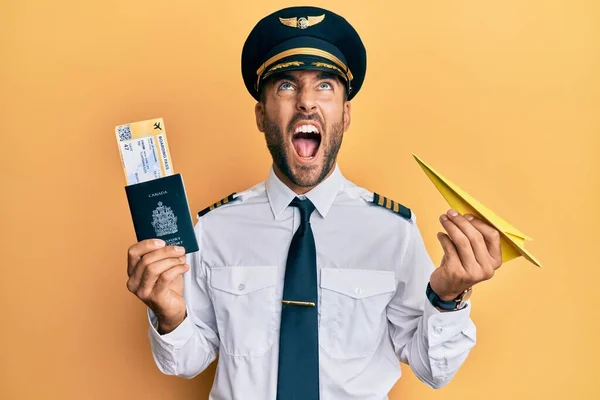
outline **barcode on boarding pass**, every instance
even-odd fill
[[[129,124],[118,126],[116,127],[117,131],[118,141],[120,141],[131,140],[132,138],[131,128]]]

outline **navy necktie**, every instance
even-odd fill
[[[315,208],[309,200],[300,200],[296,197],[289,206],[299,207],[301,218],[301,223],[292,240],[287,259],[284,284],[280,331],[279,360],[277,394],[277,400],[319,400],[318,324],[316,248],[313,234],[310,223],[310,217]]]

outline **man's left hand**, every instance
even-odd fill
[[[469,214],[461,215],[453,210],[449,210],[447,214],[441,216],[440,221],[447,233],[438,233],[438,239],[443,247],[444,253],[440,267],[433,272],[430,278],[431,289],[443,300],[449,301],[454,299],[467,289],[478,283],[492,278],[495,272],[502,264],[500,240],[500,234],[495,228]]]

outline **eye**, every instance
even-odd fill
[[[323,82],[319,84],[319,89],[322,90],[331,90],[333,88],[331,84],[332,83],[327,82]]]
[[[288,82],[284,82],[279,86],[278,90],[293,90],[294,88],[292,84]]]

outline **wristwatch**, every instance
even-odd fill
[[[472,292],[472,288],[467,289],[454,299],[449,301],[445,301],[440,298],[432,289],[429,282],[427,286],[426,293],[427,297],[432,305],[435,307],[445,311],[454,311],[462,309],[466,306],[466,302],[470,299]]]

